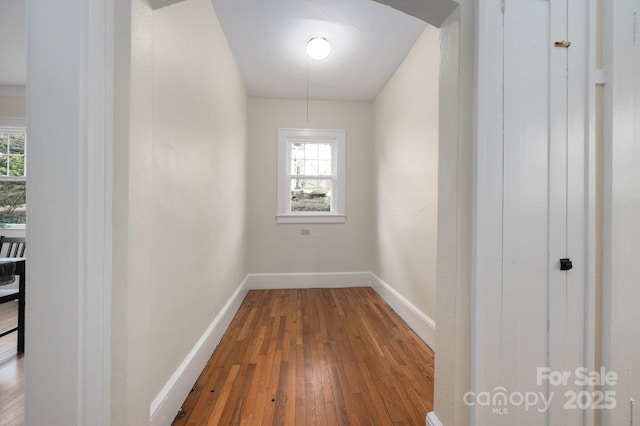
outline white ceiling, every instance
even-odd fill
[[[422,20],[371,0],[212,0],[242,75],[249,95],[255,97],[305,99],[308,95],[310,99],[339,100],[373,100],[397,68],[426,26]],[[0,86],[26,86],[26,74],[25,0],[0,0]],[[332,43],[331,55],[323,61],[316,61],[307,57],[305,49],[307,41],[314,37],[325,37]],[[177,0],[164,0],[163,6]]]
[[[426,26],[425,22],[385,5],[369,0],[212,0],[218,16],[242,74],[249,96],[258,97],[304,99],[307,95],[307,65],[309,78],[309,98],[328,100],[373,100],[397,68]],[[332,50],[328,58],[318,61],[308,58],[305,50],[306,44],[312,37],[324,37],[331,42]]]
[[[26,47],[25,0],[0,0],[0,86],[26,86]]]

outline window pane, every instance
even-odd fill
[[[0,133],[0,153],[5,154],[7,153],[8,139],[8,134],[4,133]]]
[[[291,179],[291,212],[308,211],[331,211],[331,179],[320,179],[316,180],[310,179]]]
[[[306,160],[305,163],[305,173],[303,174],[310,175],[315,175],[319,174],[318,171],[318,161],[316,160]]]
[[[330,144],[319,144],[319,159],[326,160],[331,160],[332,158],[331,151],[332,145]]]
[[[25,171],[24,164],[25,156],[10,156],[10,162],[9,175],[12,176],[21,176],[19,177],[25,176]]]
[[[7,176],[7,157],[5,156],[0,156],[0,175],[3,176]]]
[[[330,176],[333,174],[332,163],[332,145],[324,143],[295,143],[291,145],[291,175],[323,175]]]
[[[295,143],[291,145],[291,158],[295,160],[300,159],[304,159],[304,144],[296,143]]]
[[[19,154],[24,155],[25,151],[25,134],[9,134],[9,154]]]
[[[308,160],[317,160],[318,158],[318,144],[312,143],[308,143],[304,145],[305,149],[305,159]]]
[[[291,169],[290,173],[293,175],[300,175],[305,174],[304,165],[304,144],[296,143],[291,145]]]
[[[305,173],[304,164],[304,160],[292,160],[292,165],[291,174],[294,175],[302,175]]]
[[[332,173],[331,161],[329,160],[320,160],[319,163],[319,170],[318,174],[323,175],[331,175]]]
[[[22,181],[0,181],[0,224],[22,224],[26,223],[26,182]]]

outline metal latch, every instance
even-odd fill
[[[561,41],[557,41],[554,43],[555,47],[562,47],[566,48],[570,47],[571,43],[572,42],[568,41],[563,40]]]
[[[571,270],[573,268],[572,261],[568,258],[562,258],[564,259],[560,259],[560,270],[565,271]]]

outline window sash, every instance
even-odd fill
[[[7,172],[10,173],[11,167],[11,158],[16,157],[23,157],[22,167],[23,169],[23,176],[0,175],[0,182],[27,182],[27,159],[28,141],[26,128],[22,127],[4,126],[0,126],[0,134],[5,134],[8,136],[12,134],[24,135],[24,147],[22,153],[12,153],[11,146],[7,145],[6,152],[0,155],[0,157],[6,159],[7,167]],[[0,227],[5,228],[25,229],[25,223],[5,222],[0,222]],[[9,139],[7,136],[7,143],[9,143]],[[25,201],[25,207],[28,208],[26,205],[26,198]]]
[[[7,166],[7,172],[10,173],[11,167],[11,158],[17,157],[21,157],[23,158],[22,162],[23,174],[22,176],[0,175],[0,180],[13,180],[15,177],[18,180],[26,180],[27,172],[27,154],[28,144],[26,128],[21,127],[17,128],[11,127],[4,127],[0,126],[0,134],[7,134],[7,145],[5,153],[0,153],[0,158],[6,159]],[[12,153],[9,143],[9,135],[24,135],[24,147],[22,153]]]
[[[278,129],[278,171],[277,212],[276,216],[278,223],[343,223],[345,219],[345,134],[344,130],[283,129]],[[291,179],[331,180],[330,211],[312,210],[293,211],[292,204]],[[331,174],[293,174],[293,144],[326,144],[331,145]],[[326,156],[318,150],[317,160],[327,160]],[[306,150],[302,157],[295,160],[306,160]]]
[[[336,146],[334,140],[315,139],[311,138],[303,141],[291,139],[287,141],[287,160],[286,158],[287,170],[286,178],[289,185],[292,179],[306,180],[330,180],[332,191],[335,192],[337,178],[336,173]],[[331,145],[331,174],[327,175],[313,174],[293,174],[291,168],[292,160],[292,152],[294,144],[301,144],[305,145],[312,144],[322,144]],[[309,211],[294,211],[292,205],[292,196],[287,197],[286,210],[286,215],[310,215]],[[312,215],[330,215],[336,213],[336,204],[333,197],[330,198],[330,211],[313,211]]]
[[[297,175],[290,179],[289,185],[290,191],[290,213],[297,214],[297,213],[308,214],[326,214],[335,211],[335,202],[333,202],[334,179],[325,177],[320,179],[309,179],[312,186],[308,187],[297,188],[296,185],[302,181]]]

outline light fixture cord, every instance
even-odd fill
[[[309,60],[307,57],[306,62],[306,111],[306,115],[307,125],[309,122]]]

